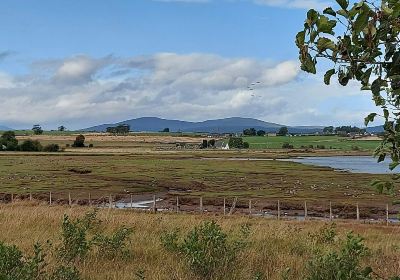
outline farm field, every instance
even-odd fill
[[[98,217],[102,222],[102,227],[108,233],[122,226],[132,228],[133,232],[125,249],[130,253],[128,257],[117,257],[111,261],[96,250],[91,250],[85,260],[74,263],[81,274],[82,279],[116,279],[120,280],[143,279],[180,279],[185,280],[202,278],[192,272],[182,258],[168,251],[162,245],[160,237],[179,228],[179,234],[185,234],[205,221],[215,220],[230,237],[238,234],[243,226],[249,229],[248,243],[226,270],[220,267],[220,271],[225,277],[217,279],[268,279],[272,280],[291,279],[306,279],[308,264],[315,256],[315,252],[327,252],[335,250],[342,246],[348,232],[361,235],[364,239],[363,243],[368,247],[368,253],[361,258],[361,267],[371,266],[374,272],[387,279],[391,276],[400,274],[398,246],[400,242],[399,227],[366,224],[337,222],[336,226],[316,221],[299,222],[289,221],[279,221],[261,218],[240,216],[229,217],[209,215],[161,214],[139,213],[127,210],[106,210],[99,210]],[[16,204],[12,205],[0,205],[0,229],[2,241],[9,245],[15,244],[26,254],[32,255],[34,242],[40,242],[46,250],[52,251],[60,246],[60,234],[62,218],[65,213],[73,219],[81,217],[91,209],[80,206],[68,207],[56,206],[52,207],[35,204]],[[59,264],[57,255],[49,253],[45,258],[51,268]]]
[[[378,145],[380,141],[378,140],[372,140],[352,139],[346,137],[330,136],[291,136],[293,137],[285,136],[267,136],[263,137],[255,136],[250,137],[244,137],[244,141],[249,143],[251,149],[278,149],[282,148],[282,143],[287,143],[292,144],[294,148],[309,147],[310,145],[317,149],[317,145],[324,146],[325,149],[352,150],[360,150],[373,151]]]

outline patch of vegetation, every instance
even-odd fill
[[[205,279],[212,279],[218,274],[224,274],[227,278],[228,267],[233,268],[237,255],[246,245],[246,239],[249,233],[248,229],[242,231],[243,235],[239,238],[228,239],[228,236],[215,221],[206,221],[189,232],[185,238],[181,242],[177,231],[163,235],[161,241],[165,249],[176,254],[184,259],[190,269],[197,275]]]

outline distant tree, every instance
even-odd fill
[[[58,131],[62,132],[66,130],[66,127],[62,125],[58,127]]]
[[[29,140],[25,140],[20,146],[19,144],[19,150],[22,151],[33,151],[37,152],[42,151],[43,148],[40,142],[36,140],[27,139]]]
[[[164,128],[162,131],[162,132],[167,133],[171,132],[170,131],[170,129],[168,128]]]
[[[107,127],[106,131],[109,133],[116,135],[124,135],[128,134],[130,130],[130,126],[126,124],[122,124],[114,127]]]
[[[73,147],[85,147],[85,143],[84,145],[85,140],[85,136],[81,134],[77,136],[72,146]]]
[[[331,134],[334,133],[334,127],[332,126],[328,126],[323,128],[323,132],[327,134]]]
[[[208,142],[205,138],[204,140],[203,138],[201,146],[202,149],[206,149],[208,146]]]
[[[255,128],[250,128],[248,129],[244,129],[243,131],[243,135],[250,136],[256,136],[257,134],[257,132]]]
[[[266,132],[263,130],[258,130],[257,132],[257,136],[265,136]]]
[[[0,138],[0,150],[5,150],[12,151],[17,149],[18,147],[18,140],[16,139],[15,132],[13,131],[5,131]]]
[[[39,124],[37,124],[33,126],[32,131],[33,131],[35,135],[39,135],[43,134],[43,130]]]
[[[208,141],[208,147],[215,147],[215,139],[212,139]]]
[[[230,148],[242,149],[243,148],[249,148],[249,144],[248,142],[244,142],[242,138],[238,137],[231,137],[229,140],[228,144]]]
[[[286,127],[282,127],[278,130],[277,135],[280,136],[286,136],[288,133],[288,128]]]

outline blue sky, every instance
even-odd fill
[[[110,122],[144,116],[154,116],[196,121],[205,119],[238,116],[259,118],[268,121],[292,125],[318,125],[361,124],[364,115],[374,109],[368,96],[360,92],[355,84],[345,89],[335,84],[330,87],[323,86],[320,76],[311,77],[298,70],[297,51],[292,39],[302,26],[307,8],[328,6],[330,1],[306,0],[161,0],[157,1],[147,0],[80,1],[76,0],[3,0],[0,5],[0,95],[2,99],[0,124],[18,128],[31,126],[35,122],[51,129],[62,123],[71,128],[79,128],[103,122]],[[254,93],[247,90],[247,86],[256,80],[263,80]]]

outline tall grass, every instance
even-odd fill
[[[398,226],[390,226],[347,223],[340,223],[336,225],[337,236],[330,232],[331,228],[322,222],[314,221],[305,222],[268,220],[261,218],[238,216],[230,217],[203,215],[141,213],[128,210],[102,209],[96,214],[105,227],[105,232],[114,232],[121,227],[126,226],[133,229],[131,240],[126,249],[130,251],[129,258],[116,258],[111,261],[98,254],[89,254],[84,262],[79,262],[76,267],[81,273],[83,279],[116,279],[120,280],[145,279],[202,279],[196,276],[179,256],[171,253],[162,246],[161,237],[167,232],[178,231],[185,236],[205,221],[214,220],[227,235],[238,233],[245,224],[250,229],[249,242],[245,248],[239,252],[232,267],[229,279],[306,279],[307,263],[313,258],[316,246],[320,252],[334,250],[337,246],[336,239],[344,239],[350,230],[364,237],[369,253],[362,261],[362,266],[371,266],[376,273],[384,277],[400,275],[400,235]],[[71,219],[82,218],[90,209],[86,207],[66,207],[19,203],[12,205],[0,205],[0,240],[8,244],[15,244],[25,252],[33,254],[33,245],[37,242],[45,244],[49,239],[53,247],[61,244],[60,234],[63,215],[67,214]],[[56,266],[57,258],[49,255],[50,266]]]

